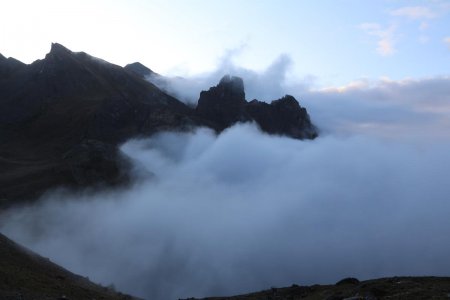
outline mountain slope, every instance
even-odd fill
[[[161,130],[188,130],[197,126],[208,126],[219,132],[237,122],[255,121],[262,130],[272,134],[279,134],[301,139],[317,137],[317,132],[304,108],[290,95],[269,104],[257,101],[246,102],[242,79],[225,76],[217,86],[201,93],[197,108],[191,108],[144,79],[149,73],[162,77],[139,63],[130,64],[124,68],[93,57],[83,52],[73,52],[61,45],[54,43],[45,58],[26,65],[14,59],[0,56],[0,208],[28,199],[34,199],[50,188],[64,186],[73,188],[100,185],[113,186],[127,182],[129,161],[116,149],[119,144],[132,137],[150,135]]]
[[[4,299],[17,300],[21,299],[32,300],[36,299],[43,300],[67,299],[74,300],[78,299],[82,300],[89,299],[133,299],[132,297],[114,292],[112,289],[99,286],[91,282],[86,278],[76,275],[62,268],[46,259],[15,243],[0,233],[0,299]]]
[[[70,141],[85,138],[100,138],[104,141],[119,142],[131,134],[156,130],[155,123],[159,127],[179,126],[178,118],[189,116],[190,111],[184,104],[162,92],[158,88],[120,67],[100,60],[83,53],[74,53],[58,44],[53,44],[50,52],[45,59],[37,61],[22,68],[8,79],[0,81],[1,100],[0,105],[0,125],[4,130],[12,125],[16,131],[22,130],[30,140],[37,136],[41,139],[51,140],[52,138],[60,140],[62,135]],[[51,129],[52,136],[45,135]],[[31,122],[34,129],[29,128]]]
[[[0,174],[0,204],[10,202],[9,199],[22,199],[35,197],[50,187],[62,185],[79,186],[94,181],[111,184],[123,181],[122,166],[127,165],[116,150],[116,145],[133,136],[150,134],[161,130],[188,128],[196,124],[193,111],[176,99],[164,93],[148,82],[121,67],[94,58],[84,53],[75,53],[58,44],[53,44],[50,52],[43,60],[39,60],[29,65],[24,65],[10,59],[0,58],[0,87],[0,166],[2,170]],[[82,152],[75,155],[78,150]]]

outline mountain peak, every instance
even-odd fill
[[[125,69],[134,73],[144,78],[148,76],[157,75],[159,75],[153,71],[149,68],[139,62],[135,62],[125,66],[124,69]]]
[[[243,79],[240,77],[236,76],[232,76],[228,74],[227,74],[223,76],[219,83],[220,84],[231,84],[242,85],[243,87]]]
[[[243,79],[239,77],[235,76],[226,75],[224,76],[223,76],[219,83],[217,87],[224,90],[229,92],[234,95],[238,98],[245,99],[244,84]]]
[[[231,107],[235,110],[244,103],[246,103],[243,79],[236,76],[224,75],[217,86],[212,87],[207,91],[202,91],[199,98],[198,103],[197,110],[202,110],[205,103],[208,106],[212,105],[220,110],[226,107],[230,108]]]
[[[73,55],[73,52],[62,45],[57,43],[52,43],[51,46],[50,52],[47,54],[45,58],[47,59],[51,59],[53,61],[61,61],[70,57]]]
[[[293,96],[287,95],[269,104],[255,100],[248,102],[245,100],[245,96],[243,79],[235,76],[224,75],[217,86],[212,87],[207,91],[202,91],[199,98],[196,110],[197,114],[206,120],[208,120],[217,131],[221,131],[237,122],[242,122],[255,121],[263,131],[273,134],[287,135],[299,139],[314,139],[317,135],[317,130],[311,122],[308,114],[305,108],[301,107],[298,102]]]
[[[58,43],[52,43],[50,53],[72,53],[72,51],[71,51],[62,45]]]

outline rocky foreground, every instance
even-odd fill
[[[366,300],[400,299],[405,300],[450,299],[450,277],[394,277],[360,281],[354,278],[347,278],[340,281],[334,285],[322,285],[304,286],[294,285],[284,288],[272,288],[268,290],[237,296],[204,298],[204,299],[215,300],[293,300]],[[188,298],[192,300],[196,298]]]
[[[0,300],[78,300],[101,299],[124,300],[131,300],[137,298],[118,293],[111,287],[104,287],[94,284],[87,278],[76,275],[53,263],[47,259],[17,244],[0,233]]]

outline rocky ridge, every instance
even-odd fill
[[[129,138],[148,135],[165,130],[187,131],[199,126],[206,126],[214,129],[218,133],[237,122],[256,122],[266,133],[284,135],[300,139],[311,139],[318,135],[307,113],[292,96],[286,96],[269,104],[255,100],[246,102],[243,79],[225,75],[217,86],[201,92],[197,108],[191,108],[144,79],[150,75],[163,77],[139,63],[130,64],[123,68],[81,52],[74,52],[55,42],[45,58],[26,65],[14,59],[0,56],[0,169],[0,208],[24,199],[34,199],[50,188],[61,186],[74,188],[98,185],[112,186],[127,182],[127,160],[117,147]]]
[[[280,99],[272,101],[270,104],[261,101],[255,100],[248,102],[245,98],[244,82],[241,78],[227,75],[222,78],[217,86],[211,88],[207,91],[201,91],[196,110],[198,116],[207,121],[210,127],[214,128],[219,132],[229,127],[238,122],[247,122],[251,121],[256,122],[263,131],[271,134],[286,135],[294,138],[303,139],[314,139],[318,135],[317,130],[310,120],[310,118],[305,108],[301,107],[298,102],[293,96],[287,95]]]

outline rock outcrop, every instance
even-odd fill
[[[215,128],[217,131],[221,131],[237,122],[243,122],[251,120],[247,114],[246,115],[245,108],[246,104],[243,80],[240,78],[227,75],[222,78],[217,86],[211,88],[207,91],[201,91],[196,110],[199,117],[207,121],[211,127]]]
[[[286,135],[294,138],[303,139],[312,139],[318,136],[317,130],[313,125],[305,108],[301,107],[298,102],[293,96],[287,95],[280,99],[272,101],[270,104],[256,100],[247,102],[245,98],[244,84],[242,78],[227,75],[222,78],[217,86],[211,88],[207,91],[202,91],[199,98],[196,110],[198,116],[207,121],[210,126],[214,128],[219,132],[232,125],[238,122],[246,122],[253,121],[257,123],[263,131],[271,134]]]

